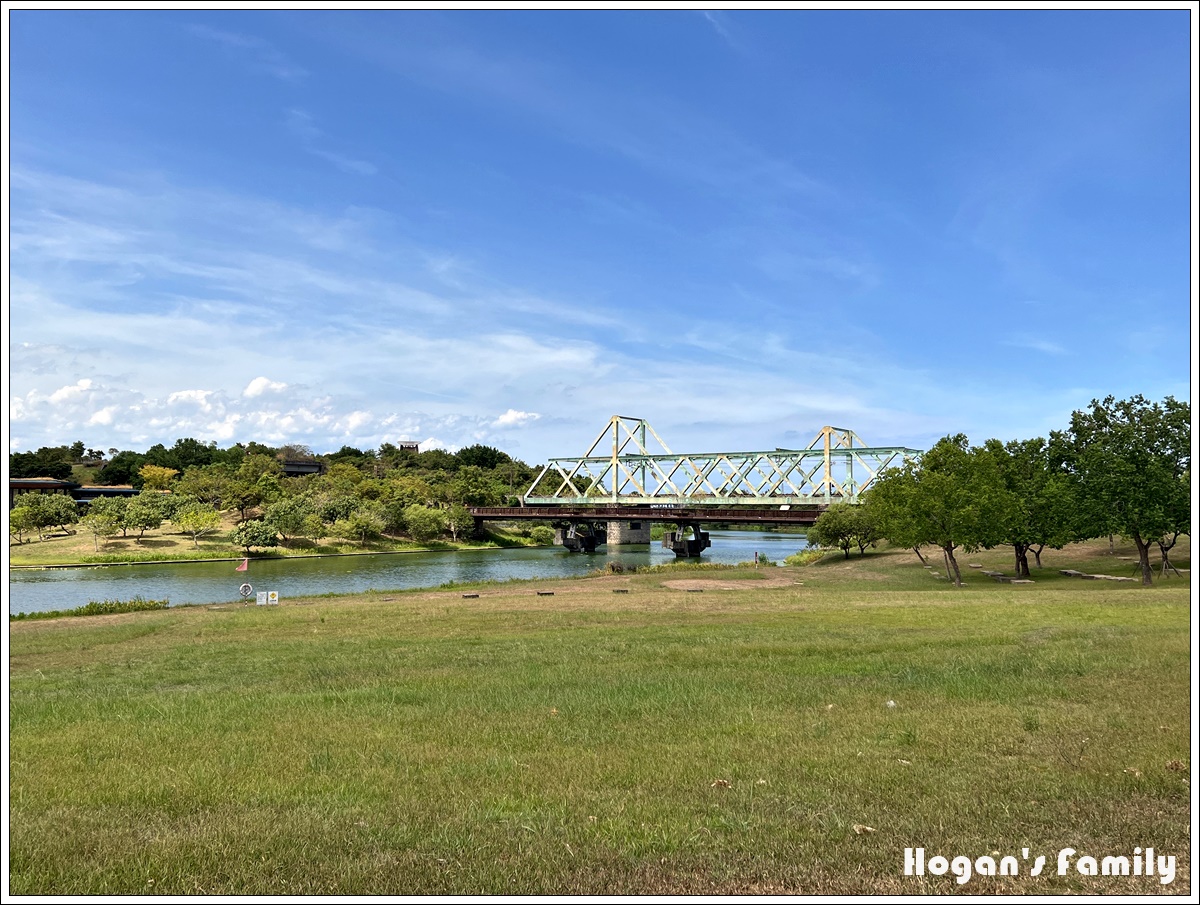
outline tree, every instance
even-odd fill
[[[279,543],[275,530],[265,522],[260,519],[242,521],[235,528],[232,537],[234,543],[244,548],[247,556],[251,553],[251,547],[275,547]]]
[[[69,526],[76,523],[79,517],[78,509],[74,500],[65,494],[53,493],[25,493],[20,496],[18,504],[10,511],[10,519],[16,517],[25,530],[36,530],[39,539],[43,539],[48,528],[55,526],[61,527],[65,533],[71,533]]]
[[[142,480],[144,488],[156,491],[165,491],[174,477],[180,472],[176,469],[147,463],[137,471]]]
[[[72,533],[70,526],[76,524],[79,519],[79,510],[78,505],[73,498],[65,494],[55,493],[53,494],[38,494],[43,511],[46,527],[55,526],[60,528],[66,533]]]
[[[1119,402],[1112,396],[1092,401],[1088,411],[1074,411],[1068,431],[1054,437],[1063,464],[1072,479],[1081,518],[1077,531],[1083,538],[1117,534],[1131,538],[1138,549],[1143,586],[1153,584],[1148,548],[1160,537],[1190,529],[1190,502],[1183,476],[1190,474],[1190,406],[1169,396],[1161,403],[1152,403],[1139,394]]]
[[[72,457],[68,447],[42,447],[37,452],[15,453],[10,454],[10,477],[17,478],[46,477],[67,481],[72,478]]]
[[[181,532],[192,536],[195,548],[198,548],[198,537],[213,533],[219,528],[221,521],[220,513],[210,504],[197,501],[184,504],[178,509],[172,518],[172,522]]]
[[[137,472],[146,462],[146,457],[132,451],[122,451],[112,455],[108,463],[99,472],[96,477],[96,481],[100,484],[109,486],[120,485],[131,485],[139,489],[141,485],[141,479]]]
[[[100,550],[100,539],[103,538],[107,544],[108,539],[114,536],[120,529],[120,523],[117,517],[111,512],[91,508],[87,514],[81,519],[81,523],[89,532],[93,534],[96,552]]]
[[[9,519],[10,534],[16,537],[18,544],[24,543],[24,534],[36,529],[33,513],[29,506],[19,505],[10,510]]]
[[[165,517],[160,493],[152,490],[144,490],[135,497],[129,499],[127,506],[123,523],[127,528],[139,529],[138,540],[143,539],[145,530],[154,530],[160,527]]]
[[[475,466],[489,471],[509,462],[510,458],[507,454],[493,447],[477,444],[461,449],[454,456],[462,466]]]
[[[181,438],[176,440],[171,452],[178,463],[181,471],[186,472],[189,468],[207,466],[213,462],[216,451],[216,444],[214,440],[204,443],[192,438]]]
[[[419,543],[424,543],[432,540],[440,535],[445,528],[445,516],[440,510],[431,509],[419,504],[414,504],[405,509],[405,525],[410,536]]]
[[[466,506],[493,506],[498,505],[503,495],[503,490],[497,487],[491,478],[480,466],[467,465],[459,468],[449,485],[450,501],[460,503]]]
[[[473,530],[475,525],[474,518],[468,509],[460,503],[454,503],[447,514],[447,525],[451,531],[452,539],[457,542],[459,535]]]
[[[264,520],[277,531],[286,545],[291,537],[302,536],[307,518],[315,512],[309,500],[297,497],[278,499],[267,507],[264,514]]]
[[[819,516],[814,524],[806,533],[807,540],[819,546],[839,548],[843,550],[845,558],[849,559],[849,552],[854,543],[854,530],[852,522],[852,504],[838,503],[830,506]]]
[[[1070,485],[1064,472],[1053,464],[1050,446],[1044,438],[1004,443],[994,439],[988,440],[984,446],[997,462],[1004,485],[1012,495],[1013,508],[1008,521],[1005,543],[1013,547],[1015,573],[1018,577],[1029,578],[1028,551],[1033,551],[1039,568],[1041,568],[1040,554],[1047,545],[1057,550],[1073,539],[1072,524],[1074,508]]]
[[[127,536],[127,525],[125,518],[129,500],[125,497],[101,497],[92,501],[88,506],[88,514],[102,514],[111,519],[122,532],[122,536]]]
[[[380,537],[384,524],[384,519],[378,511],[378,504],[372,504],[359,507],[346,518],[335,522],[332,528],[333,533],[337,536],[363,544]]]
[[[966,436],[960,434],[943,438],[917,461],[906,462],[900,469],[888,469],[881,474],[868,494],[869,503],[879,523],[881,533],[895,544],[916,548],[923,544],[933,544],[942,549],[948,575],[952,576],[956,586],[962,586],[961,576],[954,550],[960,546],[968,552],[1002,543],[1007,522],[1011,518],[1012,498],[1004,486],[995,458],[984,450],[968,448]]]
[[[186,469],[175,484],[175,491],[183,496],[190,496],[219,510],[223,507],[230,483],[234,479],[235,469],[225,463],[215,463],[204,466],[194,466]]]

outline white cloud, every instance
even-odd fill
[[[492,426],[496,428],[518,427],[527,424],[540,418],[540,414],[518,411],[510,408],[493,422]]]
[[[259,396],[268,391],[279,392],[287,388],[288,384],[281,382],[273,381],[266,377],[260,376],[252,380],[244,389],[242,395],[248,398]]]
[[[167,404],[185,403],[194,405],[207,413],[213,409],[207,398],[212,395],[213,391],[194,389],[174,392],[167,397]]]
[[[53,403],[59,403],[78,398],[91,389],[92,382],[88,379],[81,379],[77,384],[69,386],[64,386],[50,395],[49,401]]]

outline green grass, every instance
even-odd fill
[[[1186,579],[1153,587],[1062,579],[1015,587],[976,580],[961,590],[933,580],[912,555],[878,554],[793,569],[684,571],[480,587],[477,600],[446,589],[300,601],[279,608],[229,605],[10,625],[10,881],[13,894],[468,894],[1186,892],[1189,840],[1189,601]],[[1171,888],[1147,878],[1063,877],[976,878],[961,888],[948,877],[903,877],[905,847],[956,855],[1078,852],[1118,856],[1148,844],[1180,861]]]

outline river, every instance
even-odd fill
[[[94,600],[143,598],[169,601],[173,605],[218,603],[242,600],[238,589],[245,581],[256,591],[277,591],[280,600],[331,593],[350,594],[369,590],[384,591],[436,587],[450,582],[465,583],[540,578],[575,578],[602,567],[609,561],[641,566],[673,562],[675,556],[656,541],[649,546],[603,548],[593,555],[570,553],[560,547],[470,550],[446,552],[252,560],[246,573],[234,571],[235,562],[170,563],[10,571],[10,613],[75,609]],[[804,535],[753,531],[710,531],[711,545],[700,561],[720,563],[752,562],[756,551],[777,563],[806,546]]]

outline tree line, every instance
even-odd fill
[[[941,549],[947,572],[957,586],[962,584],[955,550],[970,552],[1005,545],[1013,547],[1015,573],[1020,577],[1030,577],[1028,557],[1031,552],[1039,568],[1044,548],[1058,549],[1073,542],[1114,535],[1130,538],[1137,548],[1143,585],[1152,584],[1151,548],[1158,546],[1164,575],[1170,567],[1169,552],[1181,536],[1190,532],[1190,470],[1191,428],[1189,404],[1168,397],[1159,404],[1139,395],[1123,400],[1093,400],[1088,409],[1074,412],[1066,430],[1051,431],[1048,438],[1003,442],[994,439],[972,447],[963,433],[943,438],[922,456],[879,475],[856,508],[837,504],[822,514],[808,535],[812,542],[848,551],[857,545],[861,552],[882,538],[920,554],[922,545]]]
[[[138,537],[168,520],[195,541],[217,530],[222,512],[236,513],[235,543],[247,549],[274,546],[301,538],[314,541],[333,538],[364,544],[382,537],[404,535],[424,543],[446,534],[456,540],[475,525],[467,507],[515,505],[537,473],[530,466],[493,447],[476,444],[453,453],[437,449],[422,452],[385,443],[377,450],[362,450],[346,446],[333,453],[318,456],[305,446],[268,447],[259,443],[237,444],[224,450],[192,439],[180,439],[170,449],[160,443],[143,453],[116,451],[95,477],[97,484],[131,485],[141,491],[129,498],[100,498],[90,504],[81,524],[99,540],[136,530]],[[39,533],[70,518],[71,501],[60,495],[23,494],[10,514],[10,528],[19,541],[34,530]],[[52,462],[67,446],[10,456],[11,465],[19,455],[23,464]],[[320,462],[322,473],[290,477],[284,473],[284,461]]]

